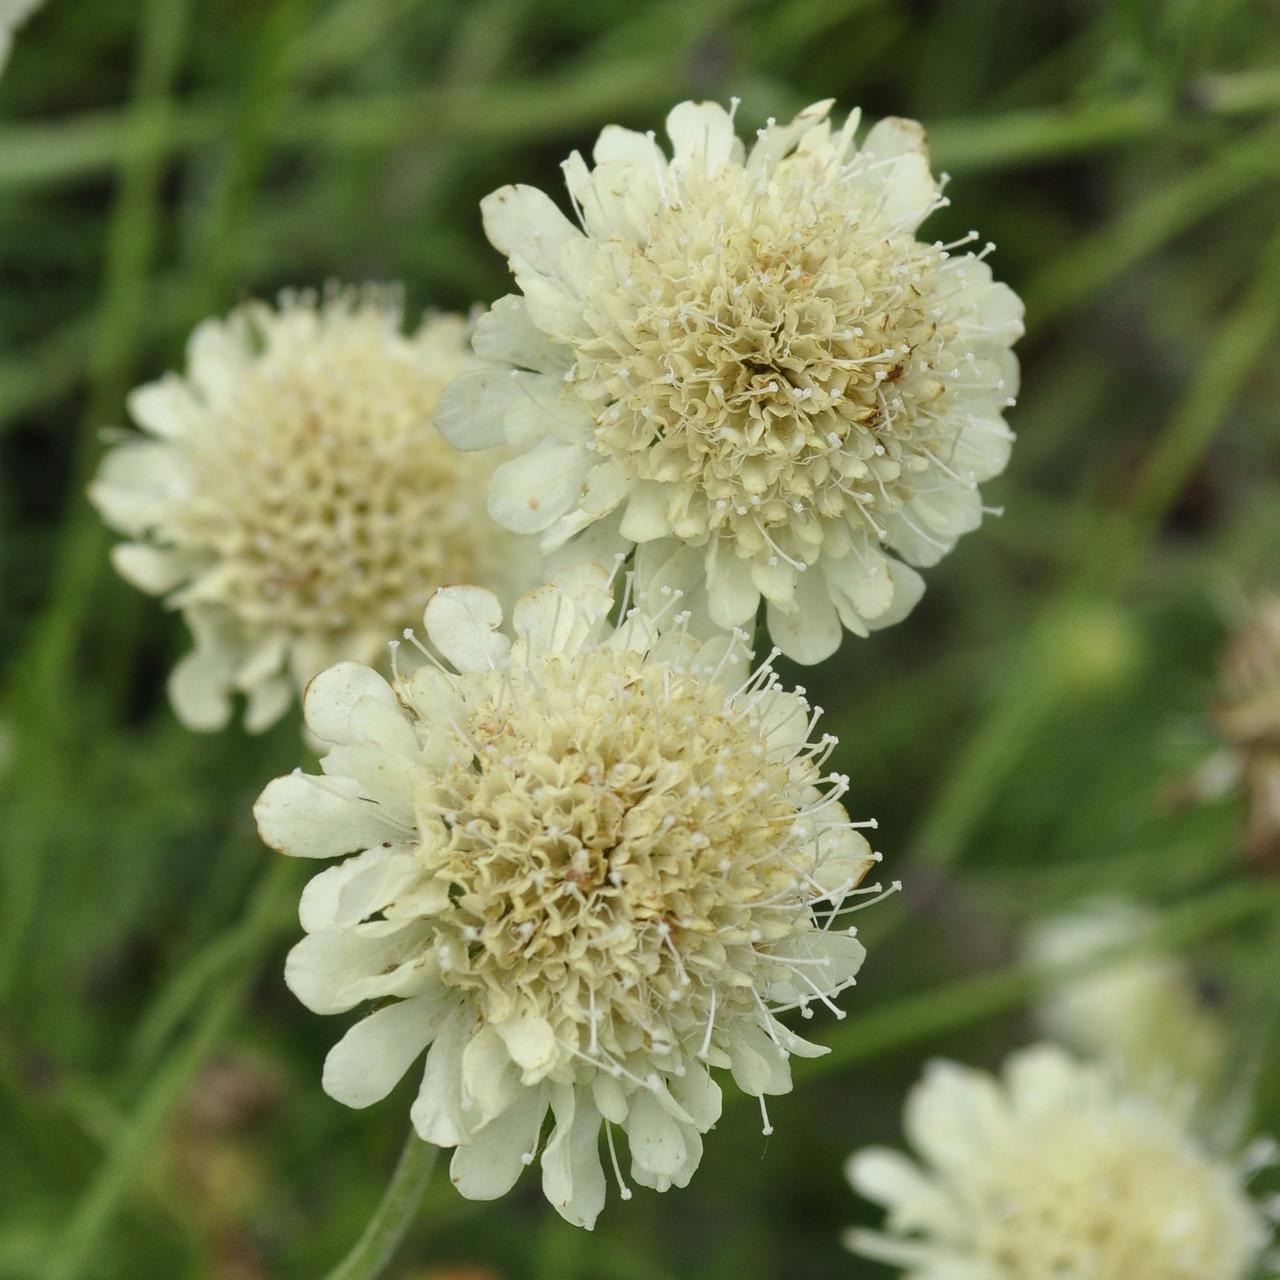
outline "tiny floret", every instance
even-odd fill
[[[285,979],[312,1010],[333,1014],[378,1001],[327,1056],[323,1085],[339,1101],[362,1108],[386,1096],[425,1048],[429,1051],[410,1119],[423,1140],[455,1149],[450,1174],[462,1195],[483,1200],[503,1195],[540,1152],[544,1194],[567,1220],[590,1228],[606,1199],[601,1137],[623,1199],[630,1195],[618,1152],[621,1131],[633,1181],[660,1190],[687,1184],[722,1105],[713,1069],[727,1069],[741,1090],[761,1098],[790,1090],[790,1056],[823,1053],[779,1019],[785,1011],[827,1005],[852,982],[864,956],[846,914],[880,890],[860,887],[872,853],[839,802],[845,784],[823,769],[833,742],[814,738],[809,705],[781,688],[769,662],[752,669],[742,634],[697,641],[675,617],[625,608],[615,628],[609,577],[596,564],[574,566],[515,604],[508,633],[497,598],[475,587],[441,588],[426,605],[423,644],[401,648],[392,682],[353,662],[332,667],[312,681],[303,704],[310,733],[328,747],[320,776],[293,774],[270,783],[254,810],[265,843],[295,857],[354,855],[311,880],[301,901],[304,938],[289,956]]]
[[[369,289],[283,296],[277,308],[254,302],[196,328],[188,347],[186,372],[140,387],[129,398],[129,411],[141,430],[109,448],[89,494],[109,525],[133,539],[114,548],[113,561],[126,580],[182,609],[196,646],[174,669],[168,686],[175,711],[188,727],[213,731],[228,722],[234,692],[247,696],[246,726],[256,732],[277,721],[308,678],[340,658],[376,662],[389,636],[414,619],[423,599],[439,585],[464,580],[511,586],[534,561],[519,540],[493,524],[484,513],[484,491],[495,459],[461,457],[430,424],[443,385],[477,363],[467,348],[467,322],[449,314],[428,318],[416,333],[405,335],[395,292]]]
[[[476,327],[475,350],[514,375],[472,374],[446,391],[436,418],[441,430],[463,448],[483,449],[505,440],[526,450],[495,473],[489,494],[491,514],[514,531],[540,535],[547,553],[576,538],[596,556],[634,548],[638,593],[655,576],[686,585],[694,611],[721,627],[750,626],[763,598],[771,637],[791,659],[815,663],[836,650],[844,628],[864,636],[907,615],[924,587],[913,566],[931,566],[983,518],[979,484],[1004,470],[1012,437],[1003,417],[1017,393],[1018,368],[1009,348],[1022,331],[1022,305],[977,252],[916,238],[919,225],[946,200],[930,171],[923,130],[913,121],[887,118],[856,142],[857,112],[836,131],[826,101],[762,130],[748,152],[735,134],[733,115],[714,103],[683,102],[667,116],[670,157],[651,136],[609,125],[598,137],[591,166],[576,151],[563,167],[576,225],[545,194],[530,187],[503,187],[481,205],[488,238],[507,257],[520,292],[501,299]]]
[[[1057,1047],[1042,1045],[1012,1055],[1000,1080],[949,1062],[935,1062],[908,1096],[905,1127],[920,1163],[890,1149],[867,1149],[850,1158],[847,1173],[856,1191],[889,1209],[885,1232],[852,1230],[845,1241],[858,1254],[901,1267],[914,1280],[1250,1280],[1272,1235],[1264,1216],[1246,1195],[1245,1185],[1259,1163],[1249,1151],[1235,1163],[1211,1154],[1190,1132],[1184,1108],[1121,1087],[1108,1069],[1079,1062]]]

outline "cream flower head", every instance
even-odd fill
[[[459,456],[430,425],[442,386],[477,363],[467,349],[467,322],[450,314],[428,318],[414,335],[404,335],[396,294],[373,289],[284,296],[276,309],[255,301],[197,327],[188,346],[187,371],[138,388],[129,398],[130,414],[142,429],[108,450],[89,495],[109,524],[135,540],[116,546],[112,560],[125,579],[181,608],[195,637],[195,648],[173,671],[168,688],[177,714],[189,727],[212,731],[228,722],[233,690],[247,695],[246,727],[261,731],[279,718],[305,680],[338,660],[376,661],[388,637],[413,620],[424,598],[439,585],[465,580],[515,589],[533,580],[537,557],[485,515],[483,494],[494,460]]]
[[[1141,942],[1151,934],[1155,917],[1135,903],[1117,900],[1099,900],[1036,923],[1027,933],[1023,946],[1030,963],[1048,968],[1078,963],[1128,943],[1140,948],[1094,971],[1064,979],[1049,989],[1036,1004],[1035,1015],[1042,1032],[1082,1054],[1114,1064],[1132,1081],[1163,1089],[1179,1081],[1196,1086],[1211,1085],[1222,1063],[1226,1046],[1222,1021],[1201,998],[1193,975],[1178,956]]]
[[[1245,1194],[1244,1180],[1256,1165],[1248,1156],[1238,1167],[1209,1155],[1188,1134],[1185,1118],[1146,1095],[1125,1093],[1104,1069],[1080,1064],[1054,1046],[1037,1046],[1010,1057],[1000,1081],[949,1062],[935,1062],[908,1098],[905,1129],[924,1166],[892,1150],[870,1149],[851,1157],[847,1174],[856,1191],[889,1208],[887,1234],[855,1230],[846,1238],[850,1248],[866,1257],[902,1266],[909,1280],[1248,1280],[1271,1235],[1263,1217]]]
[[[857,887],[877,857],[839,803],[848,779],[822,771],[834,739],[812,739],[817,710],[779,686],[768,662],[752,671],[741,634],[699,643],[682,624],[630,610],[616,630],[606,621],[612,598],[604,571],[592,563],[570,569],[515,604],[508,638],[497,599],[477,587],[442,588],[426,606],[424,661],[389,684],[367,667],[343,662],[312,681],[303,704],[310,732],[330,745],[319,777],[296,773],[270,783],[254,809],[264,842],[295,857],[355,855],[310,881],[301,903],[305,939],[289,955],[285,980],[309,1009],[337,1014],[374,999],[384,1003],[349,1029],[325,1060],[324,1087],[335,1099],[359,1108],[381,1100],[430,1045],[411,1120],[423,1140],[455,1149],[451,1177],[465,1197],[502,1196],[536,1155],[548,1107],[555,1122],[541,1155],[544,1194],[568,1221],[591,1227],[605,1200],[601,1127],[624,1199],[629,1195],[617,1158],[614,1127],[626,1134],[633,1179],[658,1191],[688,1183],[722,1102],[709,1068],[727,1068],[744,1092],[763,1098],[790,1090],[789,1056],[823,1053],[782,1024],[779,1013],[824,1003],[853,982],[864,952],[842,915],[874,890]]]
[[[563,167],[578,227],[536,188],[506,186],[481,204],[487,236],[507,257],[522,294],[502,298],[476,327],[475,351],[500,367],[460,378],[443,396],[436,420],[445,435],[466,450],[508,442],[531,447],[494,473],[488,509],[512,530],[540,534],[546,552],[579,535],[605,562],[616,550],[638,544],[637,587],[642,599],[650,576],[705,586],[694,602],[718,627],[750,626],[763,596],[773,642],[797,662],[817,662],[838,648],[843,627],[861,635],[904,618],[924,589],[912,566],[932,565],[983,518],[978,484],[1005,468],[1012,436],[1001,417],[1016,395],[1018,371],[1009,346],[1022,331],[1022,304],[978,256],[915,238],[920,222],[945,201],[930,172],[922,128],[911,120],[887,119],[855,144],[856,112],[834,133],[823,101],[783,126],[770,122],[747,154],[734,132],[733,115],[716,104],[683,102],[667,116],[672,158],[649,136],[610,126],[600,134],[590,168],[576,151]]]

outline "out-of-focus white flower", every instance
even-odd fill
[[[44,1],[42,0],[0,0],[0,73],[3,72],[11,51],[14,33]]]
[[[1134,1082],[1164,1087],[1178,1080],[1197,1085],[1208,1085],[1221,1065],[1225,1046],[1222,1022],[1202,1001],[1193,976],[1177,957],[1148,945],[1096,970],[1065,979],[1048,991],[1035,1008],[1041,1031],[1083,1054],[1120,1066]],[[1048,968],[1079,963],[1126,944],[1139,946],[1151,931],[1155,918],[1133,903],[1101,900],[1066,914],[1038,922],[1027,934],[1024,948],[1031,963]]]
[[[613,1128],[626,1134],[633,1179],[658,1190],[688,1183],[722,1102],[709,1068],[727,1068],[742,1091],[763,1098],[790,1090],[789,1057],[823,1053],[782,1024],[779,1013],[824,1004],[853,982],[864,951],[841,914],[876,890],[856,887],[877,857],[839,803],[848,779],[822,771],[834,739],[812,737],[818,710],[779,686],[768,662],[752,671],[742,634],[696,642],[682,624],[630,610],[617,630],[606,622],[612,595],[603,569],[584,563],[518,601],[506,635],[497,599],[476,587],[442,588],[426,605],[425,637],[448,664],[428,659],[390,685],[368,668],[344,662],[310,683],[304,709],[311,734],[330,745],[319,777],[296,773],[268,785],[255,809],[265,843],[296,857],[355,855],[312,880],[302,898],[303,941],[290,953],[285,979],[309,1009],[334,1014],[375,999],[382,1007],[354,1025],[326,1058],[323,1085],[334,1098],[358,1108],[382,1099],[429,1044],[426,1068],[410,1117],[423,1140],[455,1149],[451,1177],[465,1197],[500,1197],[536,1155],[548,1107],[555,1123],[541,1156],[544,1194],[569,1222],[591,1227],[606,1198],[599,1148],[601,1128],[625,1199]]]
[[[700,588],[688,600],[720,628],[751,624],[763,596],[774,643],[798,662],[817,662],[838,648],[843,627],[861,635],[904,618],[924,589],[912,566],[932,565],[983,518],[978,484],[1004,469],[1012,437],[1002,417],[1017,392],[1018,369],[1009,347],[1022,331],[1022,304],[977,255],[915,238],[920,223],[945,201],[930,171],[922,128],[912,120],[884,119],[856,145],[857,112],[833,132],[827,101],[761,130],[748,154],[734,134],[733,114],[715,104],[683,102],[667,116],[671,158],[648,136],[609,125],[596,141],[591,168],[576,151],[563,167],[579,228],[536,188],[506,186],[481,204],[488,238],[507,257],[522,294],[502,298],[476,327],[475,350],[499,368],[461,378],[443,396],[436,423],[460,447],[476,450],[506,441],[528,449],[494,473],[490,513],[513,530],[540,535],[547,552],[577,536],[602,560],[636,543],[640,597],[652,576]]]
[[[889,1209],[886,1233],[853,1230],[846,1242],[858,1254],[904,1267],[906,1280],[1248,1280],[1271,1236],[1265,1220],[1245,1194],[1245,1180],[1269,1152],[1253,1151],[1235,1165],[1205,1152],[1188,1131],[1186,1117],[1143,1094],[1127,1094],[1102,1067],[1082,1065],[1054,1046],[1038,1046],[1012,1055],[1000,1079],[947,1062],[935,1062],[907,1099],[906,1131],[921,1163],[890,1149],[868,1149],[850,1158],[847,1175],[856,1190]]]
[[[109,524],[134,539],[116,547],[112,559],[124,578],[183,610],[196,646],[175,668],[168,687],[176,713],[191,728],[212,730],[228,722],[233,691],[247,695],[246,725],[255,732],[283,715],[298,686],[338,660],[376,661],[389,637],[414,620],[429,592],[444,584],[475,580],[513,593],[534,581],[536,555],[485,515],[484,492],[495,459],[460,456],[430,425],[442,386],[477,363],[467,349],[465,320],[448,315],[429,317],[414,335],[402,334],[399,303],[393,291],[371,289],[285,296],[276,309],[256,301],[198,327],[189,342],[187,371],[138,388],[129,399],[130,414],[142,429],[109,449],[89,494]]]

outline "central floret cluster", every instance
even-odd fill
[[[601,133],[590,169],[576,152],[564,167],[581,232],[532,188],[504,188],[484,202],[486,227],[493,243],[507,254],[523,296],[503,299],[479,325],[476,350],[515,373],[461,378],[443,398],[437,422],[462,447],[539,441],[531,451],[495,474],[490,509],[497,519],[554,547],[594,524],[606,550],[666,540],[698,565],[711,620],[725,628],[748,623],[764,596],[773,637],[790,657],[813,662],[835,650],[843,626],[860,634],[903,617],[921,593],[921,581],[904,563],[931,565],[983,517],[977,484],[1003,469],[1011,437],[1001,417],[1016,392],[1017,368],[1008,349],[1021,330],[1021,305],[978,256],[915,239],[920,222],[945,201],[929,170],[921,128],[911,121],[884,120],[855,147],[856,114],[835,134],[820,103],[787,125],[766,127],[748,154],[734,135],[732,116],[713,104],[683,103],[667,119],[674,152],[669,160],[651,138],[612,127]]]
[[[842,919],[875,857],[839,802],[847,780],[822,771],[834,740],[811,737],[817,715],[799,695],[782,691],[768,663],[752,671],[741,634],[700,643],[687,634],[685,614],[662,618],[632,610],[615,630],[606,620],[612,602],[605,571],[583,565],[517,603],[508,639],[496,598],[476,588],[441,589],[423,618],[430,649],[401,651],[394,688],[366,668],[344,663],[315,679],[304,704],[311,733],[330,746],[321,779],[296,774],[268,786],[256,809],[263,838],[284,852],[316,857],[363,851],[312,881],[302,901],[307,937],[290,956],[288,979],[309,1006],[330,1013],[372,998],[399,997],[355,1026],[329,1056],[325,1085],[339,1100],[362,1106],[385,1094],[426,1044],[432,1046],[412,1119],[423,1139],[457,1148],[452,1173],[464,1195],[502,1195],[535,1152],[548,1105],[557,1123],[542,1157],[546,1195],[572,1222],[592,1223],[604,1200],[598,1130],[619,1126],[629,1139],[632,1177],[658,1189],[685,1184],[701,1158],[701,1136],[718,1118],[721,1095],[707,1068],[727,1067],[742,1090],[760,1097],[790,1089],[789,1055],[821,1053],[778,1021],[779,1012],[830,1000],[852,981],[864,953]]]

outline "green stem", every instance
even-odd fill
[[[373,1280],[381,1274],[394,1255],[419,1209],[425,1190],[439,1153],[438,1146],[424,1142],[411,1130],[381,1201],[359,1239],[350,1251],[326,1276],[326,1280]]]
[[[75,1280],[88,1274],[104,1236],[140,1176],[171,1115],[195,1077],[226,1036],[247,999],[258,972],[264,944],[273,936],[283,902],[293,897],[295,868],[285,858],[274,858],[257,888],[245,919],[254,945],[203,1009],[190,1030],[158,1067],[135,1111],[125,1119],[90,1184],[76,1206],[49,1261],[45,1280]]]

